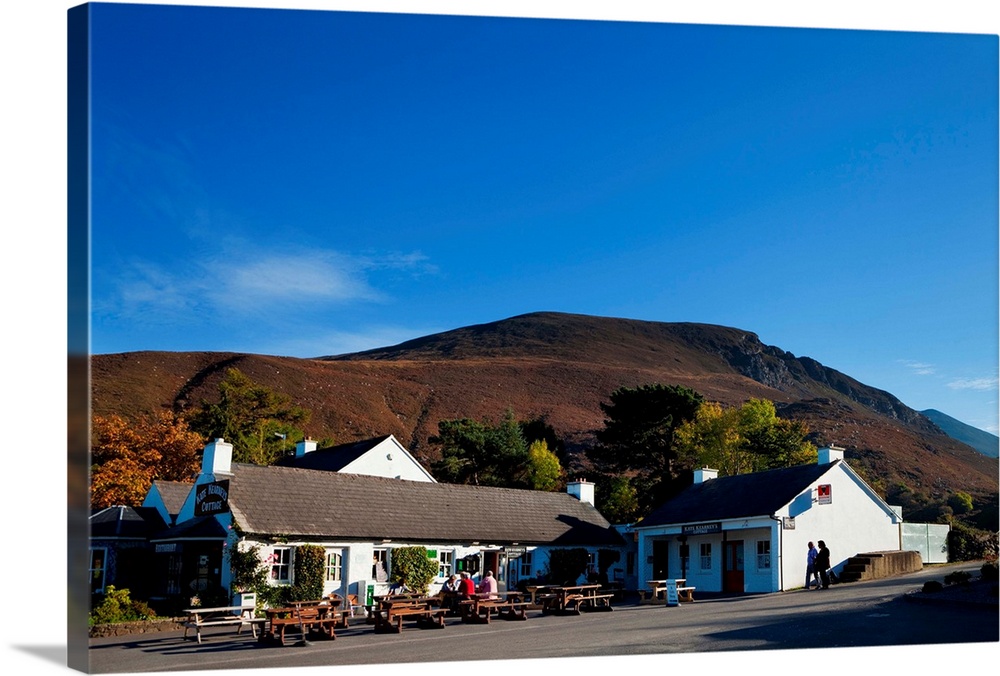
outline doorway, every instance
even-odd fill
[[[669,545],[669,540],[652,540],[653,548],[652,578],[660,580],[667,579],[669,574],[669,565],[668,561]]]
[[[744,592],[744,550],[743,541],[727,541],[723,543],[724,566],[723,564],[723,592]]]

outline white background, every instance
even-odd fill
[[[66,10],[78,4],[56,0],[5,0],[0,11],[3,129],[0,201],[3,207],[2,289],[3,378],[0,387],[3,440],[5,543],[0,613],[3,617],[4,673],[51,673],[65,671],[66,619],[66,464],[66,293],[66,77]],[[677,3],[624,0],[598,2],[409,0],[253,2],[159,0],[156,4],[172,4],[321,9],[655,21],[722,24],[874,29],[998,34],[996,5],[986,0],[791,2],[764,0],[749,2],[704,0],[678,8]],[[728,668],[755,673],[835,673],[891,666],[895,672],[944,673],[955,667],[971,669],[997,661],[998,645],[958,646],[852,650],[762,651],[725,655],[678,655],[638,658],[547,660],[543,667],[598,674],[621,666],[704,673]],[[478,671],[502,673],[527,666],[497,662],[463,666]],[[406,666],[421,675],[441,672],[435,664]],[[346,669],[322,667],[307,672],[347,673]],[[390,666],[373,670],[390,674]]]

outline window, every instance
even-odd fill
[[[770,541],[766,540],[757,542],[757,569],[768,569],[771,567],[770,560]]]
[[[712,548],[711,543],[700,543],[700,567],[702,571],[707,571],[711,569],[712,565]]]
[[[626,572],[629,576],[635,574],[636,568],[636,562],[637,556],[636,552],[628,551],[626,554]]]
[[[289,547],[275,547],[269,559],[271,567],[270,579],[273,581],[286,583],[290,582],[292,549]]]
[[[340,582],[343,578],[343,561],[341,552],[328,551],[326,555],[325,578],[327,582]]]
[[[454,555],[453,551],[440,551],[438,554],[439,568],[438,577],[447,578],[452,574],[453,568],[453,561]]]
[[[103,548],[95,548],[90,550],[90,585],[92,593],[103,592],[105,584],[106,562],[106,550]]]
[[[372,579],[378,582],[388,582],[389,566],[388,549],[375,549],[373,554]]]
[[[519,557],[520,577],[523,578],[528,579],[532,577],[532,552],[527,551]]]
[[[597,563],[596,559],[597,557],[596,553],[592,552],[588,552],[588,557],[587,570],[588,574],[594,573],[597,569]]]

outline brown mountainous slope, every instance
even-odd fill
[[[139,352],[92,356],[93,411],[97,414],[118,413],[130,418],[166,408],[182,411],[216,396],[216,388],[227,367],[237,367],[252,379],[284,393],[314,414],[305,431],[314,438],[332,437],[340,443],[392,433],[427,466],[438,456],[428,441],[440,420],[463,417],[497,419],[510,407],[520,420],[544,415],[578,459],[569,469],[579,473],[587,467],[579,451],[590,445],[604,418],[599,406],[615,388],[657,382],[692,387],[707,399],[735,405],[755,396],[776,402],[781,416],[805,420],[816,444],[833,443],[845,448],[848,461],[887,486],[899,483],[936,497],[961,489],[978,497],[997,493],[998,463],[947,436],[930,421],[888,393],[868,386],[819,363],[761,343],[756,335],[737,329],[703,324],[650,322],[555,313],[534,313],[492,323],[462,328],[363,353],[306,359],[230,353]]]

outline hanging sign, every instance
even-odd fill
[[[195,516],[203,516],[229,512],[228,502],[229,480],[223,480],[199,485],[196,490],[195,501]]]
[[[818,499],[818,504],[832,504],[832,486],[828,484],[824,485],[818,485],[817,489]]]

